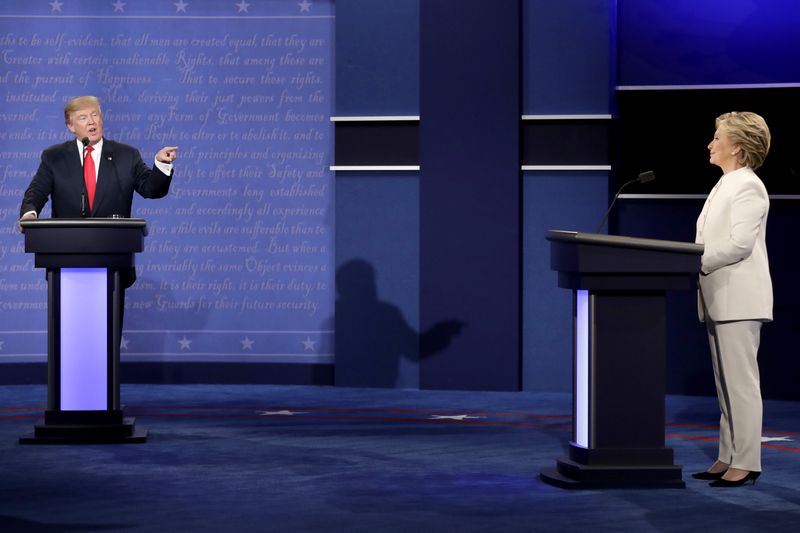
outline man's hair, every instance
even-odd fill
[[[79,96],[68,101],[64,109],[65,124],[70,125],[70,118],[71,114],[79,109],[90,107],[96,107],[102,118],[102,112],[100,102],[98,98],[94,96]]]

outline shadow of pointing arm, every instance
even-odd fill
[[[421,357],[426,357],[443,350],[448,347],[453,337],[460,334],[466,323],[458,320],[440,322],[434,325],[420,336],[420,353]]]

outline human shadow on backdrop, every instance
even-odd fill
[[[447,348],[454,336],[459,334],[465,325],[462,321],[455,320],[443,321],[420,333],[410,326],[398,306],[378,299],[375,267],[364,259],[353,259],[343,264],[336,272],[336,286],[337,296],[334,319],[336,344],[335,357],[335,383],[339,386],[368,387],[395,387],[398,383],[398,370],[402,357],[415,363]]]

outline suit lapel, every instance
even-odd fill
[[[83,172],[81,164],[81,159],[82,155],[77,145],[73,140],[67,144],[66,151],[67,154],[66,159],[67,163],[68,175],[72,181],[77,181],[79,184],[79,190],[81,190],[83,186]]]
[[[698,220],[699,220],[697,227],[696,237],[695,241],[699,243],[704,243],[705,239],[703,233],[708,216],[710,210],[713,202],[722,186],[724,175],[718,181],[712,189],[707,197]]]
[[[99,164],[97,185],[95,195],[93,212],[97,212],[108,196],[112,193],[114,182],[114,171],[112,167],[113,163],[112,158],[112,150],[110,145],[110,141],[106,140],[104,142]]]
[[[84,183],[83,170],[81,162],[82,154],[76,142],[73,140],[65,143],[65,169],[64,176],[68,183],[69,190],[74,191],[74,200],[69,201],[67,205],[79,206],[84,193]]]

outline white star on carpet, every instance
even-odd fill
[[[124,6],[127,4],[119,0],[115,1],[117,2],[111,3],[114,8],[114,12],[124,12]]]
[[[3,346],[5,342],[6,341],[0,341],[0,351],[2,351],[3,350]]]
[[[256,413],[262,416],[293,416],[297,414],[304,414],[304,412],[299,412],[287,410],[283,410],[279,411],[260,411]]]
[[[121,336],[120,346],[121,350],[127,350],[128,348],[129,340],[127,339],[123,336],[122,338]]]
[[[788,437],[772,437],[762,436],[761,438],[761,442],[763,443],[774,442],[792,442],[792,439]]]
[[[55,1],[48,3],[51,7],[51,12],[61,12],[61,6],[64,4],[58,0],[53,0]]]
[[[304,1],[296,3],[300,6],[300,12],[310,12],[310,8],[312,4],[306,0],[302,0]]]
[[[480,419],[486,417],[480,416],[475,416],[464,414],[460,415],[431,415],[430,419],[435,420],[457,420],[462,421],[466,419]]]
[[[310,350],[314,351],[315,350],[315,346],[317,341],[312,340],[309,336],[305,340],[301,341],[304,346],[305,351],[306,350]]]
[[[248,350],[252,351],[253,347],[254,341],[250,339],[246,336],[243,340],[239,340],[242,345],[242,350]]]
[[[183,1],[184,0],[179,0],[179,2],[173,4],[176,8],[176,13],[181,12],[186,12],[186,8],[189,4]]]
[[[179,345],[181,350],[190,350],[192,341],[188,339],[184,336],[182,339],[178,340]]]
[[[250,4],[242,0],[239,3],[235,4],[238,8],[238,12],[240,13],[245,12],[243,13],[248,13],[248,9],[250,5]]]

